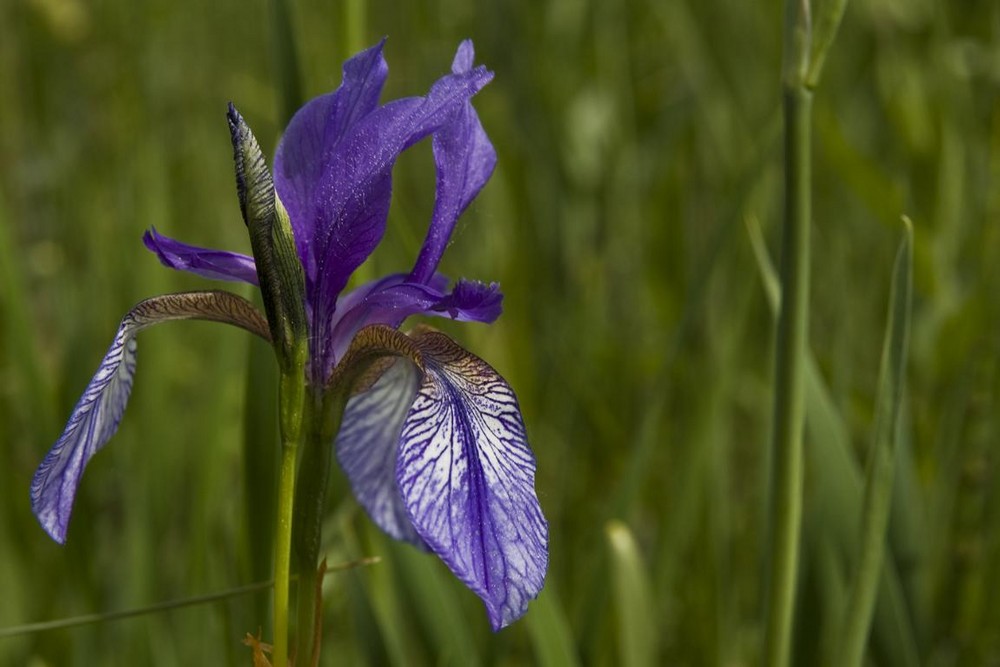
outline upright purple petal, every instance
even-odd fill
[[[330,327],[338,296],[352,273],[368,256],[383,237],[391,192],[391,168],[402,151],[448,122],[469,98],[490,81],[492,74],[481,67],[466,73],[447,75],[436,82],[426,97],[397,100],[370,113],[348,130],[338,145],[316,189],[311,213],[307,214],[314,234],[308,243],[303,261],[305,267],[308,307],[317,348],[313,350],[314,373],[330,373],[334,360]]]
[[[143,242],[148,249],[156,254],[162,264],[173,269],[190,272],[211,279],[245,282],[254,285],[259,285],[254,259],[246,255],[232,252],[208,249],[186,244],[159,234],[153,227],[143,235]]]
[[[496,153],[483,128],[471,102],[466,102],[453,120],[434,134],[433,151],[437,176],[437,188],[434,208],[427,236],[411,274],[412,280],[419,282],[427,280],[435,272],[459,217],[481,190],[492,174],[496,164]],[[451,69],[456,74],[471,71],[474,54],[471,40],[465,40],[460,44]]]
[[[543,586],[547,564],[547,526],[534,489],[535,461],[528,444],[516,397],[507,383],[488,364],[462,349],[440,332],[420,334],[416,339],[427,367],[417,397],[402,427],[396,475],[402,497],[416,532],[465,584],[483,599],[495,631],[519,618]]]
[[[275,155],[274,177],[276,190],[290,216],[300,257],[304,259],[315,257],[307,250],[314,236],[316,221],[314,202],[323,195],[317,191],[339,143],[347,131],[376,108],[388,71],[382,52],[384,40],[355,56],[344,64],[342,83],[336,91],[315,98],[304,105],[291,120],[280,142]],[[315,266],[306,266],[307,276],[314,275]]]
[[[368,325],[383,324],[398,328],[407,317],[418,315],[441,316],[460,321],[492,322],[502,313],[502,297],[497,283],[486,284],[474,281],[460,280],[451,291],[447,291],[447,278],[436,273],[428,283],[411,282],[401,274],[395,274],[355,289],[343,299],[333,330],[334,352],[337,359],[343,355],[357,331]]]
[[[195,292],[154,297],[141,302],[125,315],[105,356],[72,412],[64,431],[37,469],[30,490],[33,511],[44,529],[59,543],[64,543],[76,491],[85,467],[94,454],[104,446],[116,431],[130,394],[135,369],[136,349],[135,335],[144,328],[165,321],[181,319],[203,319],[230,323],[269,339],[268,325],[263,316],[245,299],[226,292]]]
[[[336,441],[336,454],[357,499],[375,523],[393,538],[406,541],[422,547],[424,543],[414,529],[404,506],[396,478],[397,455],[401,429],[420,384],[419,371],[409,360],[400,358],[389,367],[369,390],[349,399]]]

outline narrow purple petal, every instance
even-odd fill
[[[291,120],[278,146],[275,157],[274,180],[280,198],[289,214],[301,259],[314,258],[308,249],[315,234],[315,225],[319,222],[314,215],[314,201],[323,195],[317,191],[339,143],[347,131],[376,108],[388,71],[382,52],[384,40],[355,56],[344,64],[342,83],[336,91],[315,98],[304,105]],[[307,266],[307,276],[315,277],[315,265]]]
[[[407,359],[397,359],[369,390],[350,399],[345,410],[336,442],[337,457],[350,483],[355,496],[374,522],[391,537],[423,547],[423,542],[414,529],[402,501],[395,475],[400,432],[419,385],[419,370]]]
[[[433,151],[437,176],[437,188],[434,208],[428,234],[410,275],[415,282],[426,281],[436,270],[459,217],[482,189],[492,174],[496,164],[496,153],[483,128],[471,102],[466,101],[453,120],[434,134]],[[455,74],[471,71],[474,56],[472,42],[466,39],[459,46],[452,67]]]
[[[253,257],[237,253],[203,248],[189,245],[159,234],[153,227],[143,235],[143,242],[147,248],[158,256],[162,264],[173,269],[190,272],[206,278],[231,281],[241,281],[258,286],[258,278]]]
[[[127,404],[131,389],[135,367],[136,346],[134,336],[139,327],[126,315],[98,369],[73,410],[63,433],[39,466],[31,485],[31,500],[34,513],[44,529],[57,543],[64,543],[76,490],[85,467],[91,458],[114,434]]]
[[[492,76],[485,68],[477,68],[467,73],[447,75],[436,82],[426,97],[396,100],[370,113],[348,130],[336,148],[314,192],[312,208],[306,215],[314,235],[305,242],[303,261],[306,272],[307,304],[318,349],[313,349],[313,358],[319,372],[329,372],[333,365],[330,321],[335,311],[337,298],[352,273],[369,255],[381,239],[384,232],[391,192],[391,168],[402,151],[447,123],[468,99],[489,82]],[[286,197],[279,186],[279,196]]]
[[[416,337],[427,367],[420,388],[402,428],[396,475],[402,497],[417,533],[463,582],[483,599],[495,631],[524,615],[529,601],[538,595],[543,585],[547,566],[547,526],[534,489],[535,461],[527,440],[516,397],[507,383],[490,366],[439,333],[427,333]]]
[[[30,492],[33,510],[41,525],[56,542],[64,543],[75,494],[85,467],[94,454],[102,448],[114,434],[127,404],[134,376],[136,355],[135,335],[144,328],[165,321],[184,319],[198,319],[224,322],[238,326],[269,340],[268,323],[251,303],[236,295],[222,291],[173,294],[143,300],[125,315],[106,354],[73,410],[62,434],[43,460],[32,481]]]
[[[401,274],[395,274],[356,289],[344,297],[333,330],[334,352],[337,359],[343,355],[357,331],[368,325],[383,324],[398,328],[407,317],[418,315],[441,316],[460,321],[492,322],[502,313],[502,294],[497,283],[488,284],[460,279],[450,292],[446,290],[447,278],[436,273],[428,283],[411,282]]]

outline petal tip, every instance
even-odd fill
[[[473,43],[471,39],[465,39],[459,45],[453,60],[452,67],[452,73],[459,74],[469,71],[472,67],[475,53]]]

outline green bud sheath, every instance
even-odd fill
[[[307,336],[304,306],[304,275],[296,250],[290,220],[275,191],[272,178],[258,143],[247,125],[234,106],[230,104],[227,116],[233,145],[237,187],[242,215],[248,228],[262,296],[276,353],[283,371],[304,363]]]
[[[271,175],[256,139],[234,106],[230,103],[227,116],[233,145],[237,187],[241,211],[249,232],[261,293],[280,370],[279,391],[279,420],[282,439],[282,450],[275,534],[274,569],[274,654],[276,667],[285,667],[288,654],[289,586],[290,579],[293,506],[295,496],[297,455],[302,439],[307,397],[304,371],[308,354],[307,322],[304,307],[304,274],[296,249],[289,217],[277,196]]]

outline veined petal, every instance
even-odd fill
[[[313,234],[305,249],[306,290],[314,337],[329,346],[315,351],[326,371],[333,365],[330,325],[336,306],[337,298],[353,272],[369,255],[383,236],[391,193],[391,168],[402,151],[447,123],[468,99],[489,82],[493,75],[481,66],[467,73],[447,75],[436,82],[426,97],[397,100],[370,113],[348,130],[337,146],[316,188],[313,206],[308,215]],[[284,194],[279,187],[279,195],[284,201]]]
[[[245,282],[254,285],[258,285],[258,278],[254,259],[246,255],[232,252],[208,249],[185,244],[158,233],[154,227],[144,233],[143,242],[146,247],[157,255],[163,265],[173,269],[190,272],[211,279]]]
[[[396,478],[397,455],[401,429],[415,397],[420,383],[420,371],[409,360],[400,358],[395,360],[370,389],[351,398],[347,404],[336,441],[336,452],[339,462],[350,482],[354,495],[373,521],[390,536],[423,547],[423,542],[414,529],[402,500]]]
[[[487,364],[438,332],[425,332],[414,337],[426,368],[416,399],[402,426],[396,474],[400,491],[415,531],[461,580],[483,599],[495,631],[519,618],[543,586],[547,564],[547,526],[534,489],[535,461],[528,444],[516,397],[507,383]]]
[[[496,164],[496,153],[483,128],[471,102],[466,101],[453,120],[434,134],[433,151],[437,175],[437,186],[435,204],[428,233],[411,274],[411,279],[416,282],[426,281],[435,272],[459,217],[481,190],[492,174]],[[471,71],[475,52],[471,40],[465,40],[460,44],[451,69],[456,74]]]
[[[486,284],[474,281],[460,280],[449,293],[446,289],[448,279],[436,273],[428,283],[412,282],[401,274],[395,274],[356,289],[344,298],[333,331],[336,358],[340,358],[358,330],[371,324],[383,324],[398,328],[407,317],[418,315],[436,315],[460,321],[492,322],[502,313],[502,294],[497,283]]]
[[[345,132],[376,108],[388,71],[382,52],[384,44],[384,39],[374,46],[354,56],[344,64],[342,84],[335,92],[311,99],[292,118],[278,146],[275,157],[274,179],[276,188],[291,220],[300,257],[304,260],[315,256],[307,250],[315,234],[314,203],[318,196],[317,189],[337,147]],[[306,265],[307,275],[313,275],[316,267]]]
[[[224,322],[238,326],[269,340],[268,325],[263,316],[246,299],[227,292],[195,292],[160,296],[142,301],[126,314],[102,362],[74,408],[62,434],[40,465],[31,483],[31,498],[33,510],[40,523],[53,539],[60,543],[64,543],[76,490],[85,467],[94,454],[103,447],[116,431],[130,394],[135,369],[136,349],[135,335],[144,328],[161,322],[182,319],[200,319]]]

